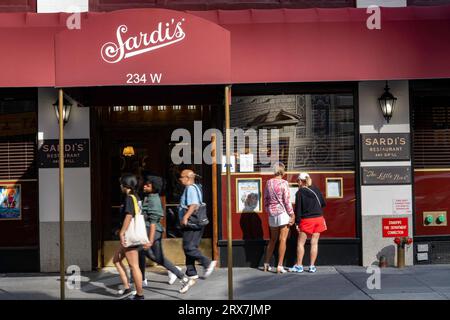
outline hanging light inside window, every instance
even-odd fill
[[[158,111],[166,111],[166,106],[164,105],[159,105],[158,107]]]
[[[180,111],[181,109],[181,105],[173,105],[172,108],[174,111]]]
[[[130,106],[128,106],[128,111],[131,112],[136,112],[138,109],[138,107],[134,105]]]
[[[124,156],[129,157],[134,156],[135,154],[134,148],[131,146],[126,146],[123,150],[123,154]]]
[[[388,124],[392,116],[394,111],[395,105],[397,98],[392,95],[389,91],[388,82],[386,81],[385,91],[382,96],[378,99],[381,110],[383,115],[387,122]]]
[[[143,111],[151,111],[152,110],[152,106],[148,105],[144,105],[143,107]]]
[[[121,112],[125,109],[121,106],[113,106],[113,111],[116,112]]]

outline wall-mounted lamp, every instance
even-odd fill
[[[397,98],[392,95],[389,91],[388,82],[386,81],[385,91],[379,99],[378,99],[381,110],[383,115],[387,122],[388,124],[392,117],[394,110]]]
[[[64,126],[69,120],[70,114],[72,105],[66,98],[63,98],[63,120]],[[58,98],[54,104],[53,104],[57,120],[59,123],[59,100]]]
[[[130,157],[135,155],[135,152],[133,147],[131,146],[126,146],[123,150],[123,156]]]

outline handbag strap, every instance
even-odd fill
[[[317,194],[311,189],[308,187],[304,187],[307,189],[312,192],[315,196],[318,202],[320,207],[322,207],[322,203],[321,203],[319,198]]]
[[[200,188],[195,184],[193,184],[193,185],[197,191],[197,192],[199,196],[200,204],[198,205],[202,205],[203,203],[203,197],[200,191]]]
[[[180,202],[180,207],[186,210],[188,208],[187,204],[185,204],[187,201],[187,189],[185,189],[185,191],[182,196],[182,200]],[[199,198],[200,201],[199,206],[200,206],[204,205],[203,201],[203,197],[200,191],[200,188],[195,184],[193,184],[194,187],[197,191]]]
[[[136,198],[134,195],[130,195],[133,201],[135,213],[135,216],[141,214],[141,211]]]

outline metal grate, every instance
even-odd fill
[[[436,242],[431,242],[430,249],[430,262],[433,264],[446,264],[450,263],[450,241],[434,241]]]

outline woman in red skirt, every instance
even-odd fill
[[[327,230],[326,222],[323,216],[323,208],[326,204],[323,196],[319,189],[312,184],[312,180],[307,172],[301,172],[298,177],[299,190],[296,194],[295,210],[296,220],[296,227],[299,234],[297,244],[297,263],[288,271],[295,272],[303,272],[303,259],[305,251],[304,246],[309,234],[311,237],[310,266],[308,271],[313,273],[317,271],[315,264],[318,253],[318,243],[321,233]]]

